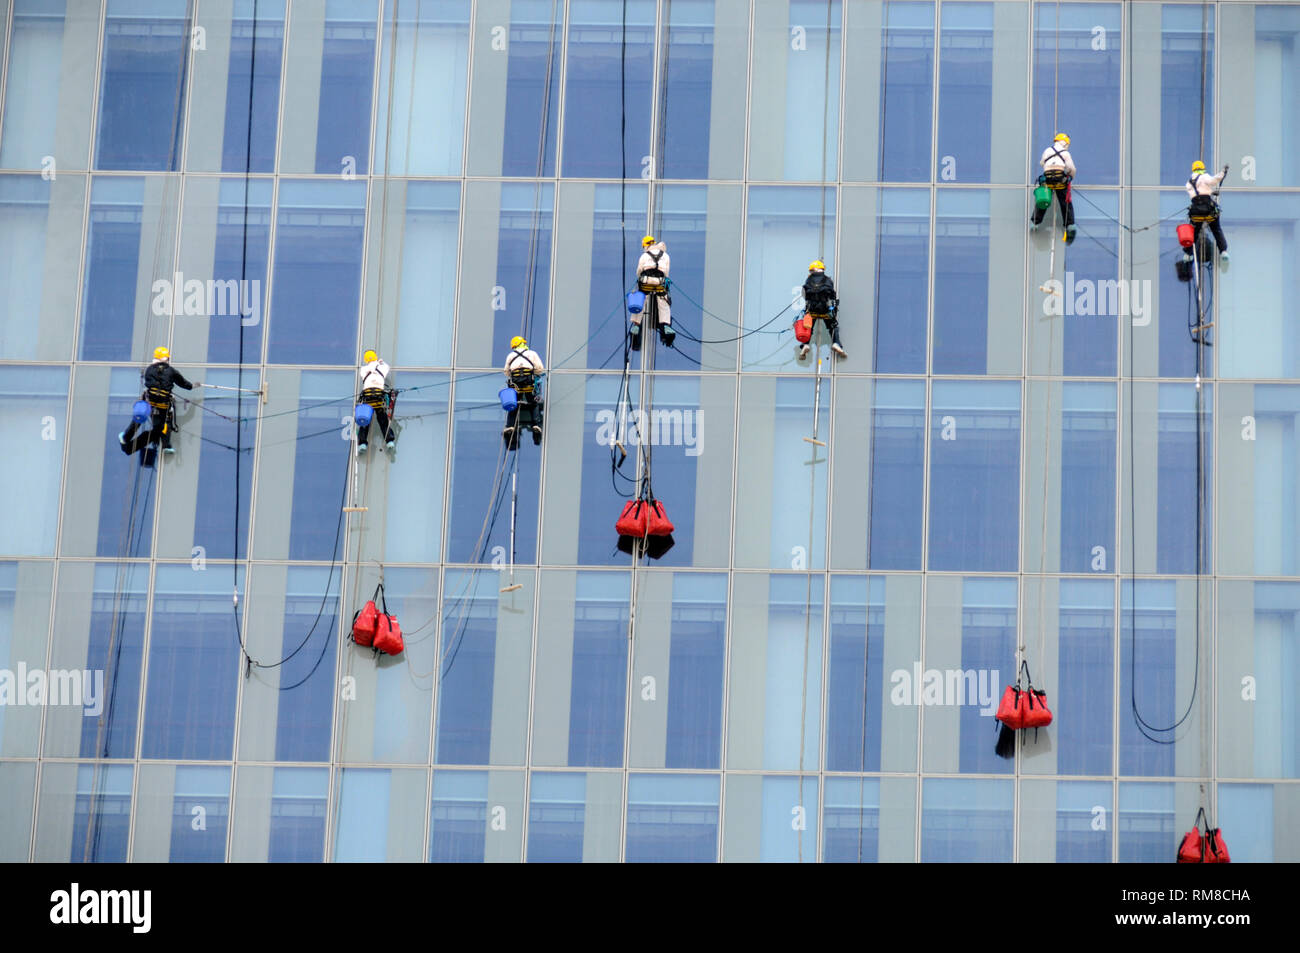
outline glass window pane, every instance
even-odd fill
[[[923,780],[922,806],[921,862],[1011,862],[1013,846],[1013,784],[1012,780],[937,778]]]
[[[1111,858],[1113,786],[1104,782],[1026,780],[1020,786],[1020,826],[1019,861],[1046,863],[1109,863]]]
[[[719,780],[717,775],[652,775],[632,774],[629,778],[625,854],[626,862],[708,863],[717,861],[719,809]]]
[[[926,369],[929,284],[929,238],[930,196],[927,190],[889,189],[881,192],[876,232],[875,302],[889,302],[887,315],[878,310],[874,332],[872,369],[880,373],[924,373]]]
[[[935,3],[928,2],[902,2],[888,0],[884,5],[882,37],[882,80],[884,91],[881,113],[879,180],[895,182],[929,181],[931,177],[931,124],[934,99],[934,45]]]
[[[915,836],[916,822],[916,780],[912,778],[853,778],[827,777],[823,810],[823,863],[913,862],[916,856]]]
[[[337,773],[338,805],[336,809],[333,854],[333,861],[346,863],[419,862],[421,858],[421,837],[415,833],[423,830],[428,776],[424,770],[388,770],[349,768]]]
[[[1233,260],[1233,269],[1221,274],[1218,284],[1219,310],[1211,340],[1218,346],[1221,376],[1239,378],[1294,378],[1300,375],[1300,337],[1286,305],[1300,290],[1300,269],[1293,267],[1300,249],[1300,194],[1263,192],[1256,194],[1234,191],[1225,198],[1222,222]],[[1188,293],[1185,285],[1172,294],[1170,318],[1183,342],[1188,340],[1181,321],[1188,310]],[[1184,366],[1193,366],[1194,348],[1183,344]]]
[[[723,861],[730,862],[810,863],[817,861],[818,837],[821,826],[818,816],[818,782],[816,777],[733,775],[728,777]]]
[[[68,373],[65,367],[0,367],[0,440],[9,451],[0,465],[0,482],[16,490],[21,487],[21,505],[11,506],[0,535],[0,555],[53,555],[57,528],[60,482],[67,433]]]
[[[0,862],[8,864],[28,861],[31,853],[30,841],[35,802],[36,762],[0,762],[0,785],[7,795],[0,803]]]
[[[234,862],[277,863],[321,863],[324,858],[326,803],[330,773],[324,768],[242,766],[237,771],[232,843],[230,860]]]
[[[522,821],[524,809],[524,778],[522,772],[434,771],[430,826],[429,863],[519,862],[522,856]]]
[[[44,699],[38,684],[34,695],[31,674],[46,667],[50,605],[49,594],[53,584],[53,564],[46,562],[0,562],[0,724],[0,757],[35,757],[38,753],[43,708],[68,705],[69,723],[75,715],[85,715],[103,699],[102,681],[96,686],[93,672],[88,675],[82,670],[64,676],[66,688],[51,685],[47,675]],[[4,851],[4,833],[0,830],[0,857]],[[91,705],[83,704],[88,697]],[[42,701],[56,705],[41,705]]]
[[[132,857],[133,862],[160,863],[219,863],[225,860],[232,770],[226,766],[147,764],[141,766],[136,804]]]
[[[47,763],[42,768],[34,860],[39,863],[124,863],[128,858],[128,838],[130,827],[133,767],[129,765]]]

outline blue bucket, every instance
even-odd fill
[[[645,294],[638,290],[628,293],[627,298],[627,308],[630,314],[638,314],[643,311],[645,303]]]
[[[505,387],[500,390],[498,395],[504,411],[509,412],[516,410],[518,406],[518,396],[515,390],[510,387]]]
[[[151,406],[146,400],[140,400],[134,403],[132,413],[132,420],[137,424],[142,424],[149,420],[151,413]]]
[[[358,427],[365,427],[369,426],[373,419],[374,411],[372,407],[366,404],[356,404],[354,412],[354,420]]]

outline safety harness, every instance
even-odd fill
[[[1056,191],[1067,187],[1069,182],[1069,176],[1063,165],[1061,168],[1045,168],[1043,174],[1043,182],[1050,189]],[[1063,152],[1053,144],[1051,148],[1054,156],[1059,158]]]
[[[638,277],[638,287],[643,293],[654,294],[666,294],[666,277],[657,266],[664,253],[663,251],[655,252],[645,252],[651,257],[654,263],[654,267],[644,270]],[[650,281],[646,279],[655,279]]]
[[[1198,184],[1198,179],[1207,173],[1194,173],[1188,180],[1195,194],[1192,199],[1189,214],[1190,221],[1196,223],[1212,222],[1219,218],[1220,210],[1218,205],[1212,196],[1199,193]]]
[[[511,357],[517,355],[526,361],[525,366],[512,367],[509,372],[509,378],[510,386],[521,396],[527,396],[531,398],[535,392],[535,373],[531,362],[523,351],[516,348],[511,350]]]

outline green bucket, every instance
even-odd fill
[[[1051,190],[1044,185],[1039,185],[1034,190],[1033,194],[1036,207],[1039,210],[1045,210],[1051,205]]]

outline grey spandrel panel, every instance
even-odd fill
[[[53,576],[53,563],[6,561],[0,563],[0,669],[3,673],[5,703],[0,706],[0,755],[7,757],[33,757],[37,754],[43,702],[52,700],[33,693],[32,673],[46,668],[50,598]],[[93,679],[87,686],[83,675],[80,679],[83,699],[87,688],[95,695]],[[50,684],[46,680],[43,691],[50,693]],[[71,698],[58,698],[62,702],[72,702]]]
[[[84,202],[88,179],[83,175],[63,173],[50,182],[36,176],[0,176],[0,253],[11,266],[0,278],[0,357],[13,360],[70,360],[77,323],[76,305],[78,259],[84,226]]]
[[[91,106],[96,87],[95,66],[102,4],[20,0],[13,5],[8,57],[4,124],[0,134],[0,166],[9,169],[86,169],[90,134]]]
[[[1300,585],[1281,582],[1242,581],[1220,581],[1218,588],[1219,637],[1216,648],[1218,772],[1221,776],[1243,778],[1296,778],[1300,773],[1300,725],[1290,687],[1300,675],[1295,632],[1296,612],[1300,602]]]
[[[201,54],[193,59],[188,131],[186,141],[186,170],[269,173],[274,168],[281,83],[281,69],[287,7],[285,0],[202,0],[196,6],[195,23],[203,29]]]
[[[26,862],[30,855],[30,839],[35,806],[36,766],[35,762],[0,762],[0,781],[9,795],[0,811],[0,861],[7,863]]]
[[[59,486],[69,434],[67,425],[69,375],[66,368],[7,366],[0,369],[0,436],[10,451],[0,466],[0,478],[6,486],[21,490],[21,504],[13,507],[7,525],[0,532],[0,553],[11,556],[26,555],[55,555]]]

